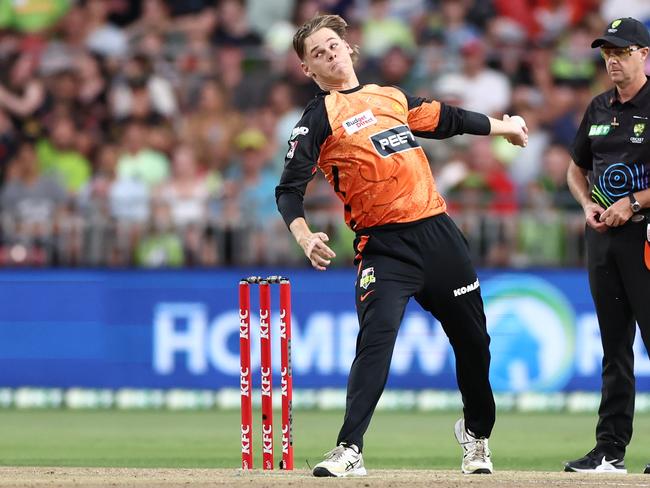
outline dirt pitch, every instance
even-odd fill
[[[270,473],[259,472],[245,473],[236,470],[214,469],[137,469],[115,468],[46,468],[0,467],[0,488],[67,488],[72,487],[105,488],[120,487],[151,488],[158,487],[166,488],[241,487],[257,488],[340,487],[354,487],[391,488],[396,487],[485,488],[510,487],[514,488],[571,487],[650,487],[650,475],[635,474],[621,475],[584,475],[556,472],[533,472],[511,471],[498,472],[492,475],[480,475],[466,476],[454,471],[406,470],[373,470],[367,477],[342,479],[330,478],[313,478],[307,470],[297,470],[291,473],[277,471]]]

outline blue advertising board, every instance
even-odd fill
[[[0,387],[37,386],[48,387],[133,388],[237,388],[239,383],[239,335],[238,280],[243,276],[264,272],[240,269],[207,271],[5,271],[0,274]],[[495,391],[596,391],[600,389],[601,348],[596,318],[584,270],[499,271],[480,271],[479,276],[492,343],[491,378]],[[296,388],[344,388],[354,352],[358,327],[353,298],[354,270],[272,270],[269,274],[286,273],[291,279],[293,291],[293,333],[292,344],[294,384]],[[393,356],[389,387],[415,389],[456,389],[453,353],[439,323],[413,302],[407,308]],[[638,336],[634,347],[638,390],[650,391],[650,361]],[[279,373],[278,291],[273,289],[274,369]],[[252,367],[259,368],[259,347],[252,347]],[[252,289],[253,310],[258,305],[256,289]],[[253,327],[253,345],[258,331]]]

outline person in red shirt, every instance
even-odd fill
[[[300,27],[294,37],[294,48],[302,62],[302,69],[322,90],[309,104],[292,132],[282,178],[276,189],[277,206],[291,232],[316,270],[325,270],[335,256],[324,232],[312,232],[304,217],[303,198],[307,185],[318,169],[322,171],[344,205],[345,221],[356,234],[355,246],[358,269],[355,294],[360,327],[356,354],[349,376],[345,418],[334,449],[312,470],[315,476],[355,476],[367,474],[362,459],[363,437],[387,380],[393,348],[407,302],[411,297],[440,321],[455,351],[457,376],[464,403],[464,416],[455,424],[455,434],[463,449],[463,473],[492,473],[488,441],[495,419],[494,399],[488,377],[490,360],[489,343],[478,279],[464,237],[446,213],[446,203],[437,191],[427,158],[415,136],[440,139],[463,133],[506,136],[510,142],[524,147],[527,142],[526,126],[506,116],[501,120],[410,95],[398,88],[359,84],[353,64],[357,51],[345,41],[347,23],[337,15],[315,16]]]

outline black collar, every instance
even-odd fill
[[[349,94],[357,91],[363,88],[364,85],[359,85],[355,87],[350,89],[344,90],[336,90],[340,93],[345,94]],[[331,91],[327,91],[321,90],[318,95],[326,95],[330,93],[331,93]]]
[[[624,103],[637,107],[645,106],[644,100],[650,96],[650,77],[646,76],[646,81],[637,94],[630,100]],[[608,103],[610,107],[617,103],[623,105],[620,101],[618,97],[618,92],[615,86],[610,92],[608,99]]]

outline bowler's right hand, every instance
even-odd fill
[[[337,256],[332,249],[325,243],[329,241],[329,237],[324,232],[317,232],[315,233],[311,233],[299,239],[299,244],[315,269],[322,271],[331,263],[331,259]]]

